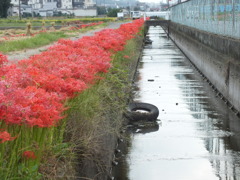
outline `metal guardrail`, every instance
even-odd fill
[[[148,26],[168,26],[169,22],[169,20],[148,20],[144,22],[146,23],[145,24]]]
[[[191,0],[186,2],[179,4],[170,8],[170,21],[193,27],[202,30],[217,34],[234,38],[240,39],[240,0]]]
[[[145,24],[147,27],[152,26],[161,26],[167,34],[169,38],[169,22],[171,21],[167,20],[148,20],[144,22],[146,23]]]

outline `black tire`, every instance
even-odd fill
[[[126,117],[130,120],[137,121],[142,120],[153,121],[157,120],[158,114],[159,116],[159,111],[157,107],[151,104],[145,103],[130,103],[128,107],[127,114],[126,112]],[[143,112],[139,112],[139,110],[145,111]]]
[[[149,40],[151,39],[146,39],[145,42],[145,44],[152,44],[153,41]]]

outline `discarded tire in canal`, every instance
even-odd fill
[[[128,107],[128,112],[127,110],[126,116],[129,120],[136,121],[142,120],[153,121],[157,120],[158,114],[159,116],[159,111],[157,107],[151,104],[145,103],[130,103]]]

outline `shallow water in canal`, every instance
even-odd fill
[[[158,124],[158,128],[153,128],[148,131],[140,129],[136,129],[130,133],[130,144],[127,151],[123,153],[115,177],[116,180],[213,180],[240,180],[240,120],[225,104],[216,94],[203,78],[192,65],[189,61],[167,36],[161,27],[149,27],[148,35],[153,42],[151,45],[146,45],[143,51],[143,55],[139,65],[136,81],[135,101],[154,104],[160,111]]]

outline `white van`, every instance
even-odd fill
[[[142,16],[141,15],[140,11],[131,11],[131,18],[134,19],[138,19]]]

